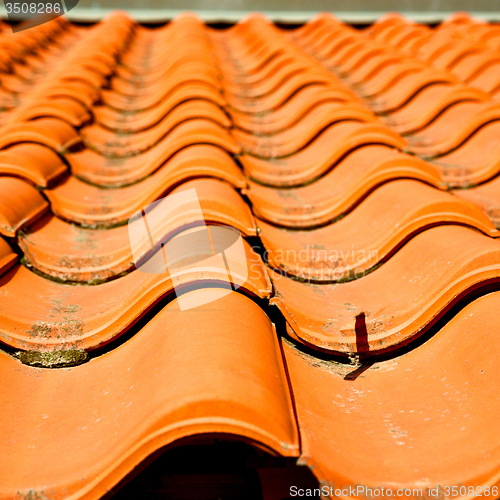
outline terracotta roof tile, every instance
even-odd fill
[[[116,70],[110,82],[110,96],[114,93],[116,97],[120,96],[135,99],[144,94],[148,95],[158,92],[162,89],[170,93],[180,86],[196,83],[213,87],[217,90],[221,90],[220,73],[211,60],[211,53],[204,48],[200,48],[197,52],[187,56],[182,54],[176,59],[167,61],[163,55],[162,64],[158,70],[149,71],[147,75],[134,74],[120,75],[120,69]]]
[[[375,115],[357,103],[345,104],[322,103],[303,116],[298,123],[291,125],[287,129],[268,136],[256,136],[252,133],[235,130],[233,134],[242,147],[244,151],[259,157],[270,158],[278,158],[294,154],[308,146],[320,133],[334,125],[348,122],[363,123],[377,122]],[[333,127],[335,131],[338,127]]]
[[[484,211],[490,218],[496,227],[500,227],[500,178],[498,176],[481,185],[467,189],[458,189],[453,191],[454,194],[473,203]]]
[[[332,86],[326,86],[318,87],[310,86],[300,90],[286,103],[279,109],[270,114],[258,115],[250,115],[231,110],[231,116],[235,126],[246,131],[251,132],[257,135],[273,134],[288,128],[301,120],[317,106],[327,103],[337,104],[338,103],[347,103],[352,101],[352,97],[347,93]]]
[[[40,145],[23,143],[8,148],[0,151],[0,174],[12,176],[21,177],[40,187],[45,188],[61,179],[67,172],[67,167],[60,157],[53,151]]]
[[[207,144],[217,146],[233,154],[240,152],[240,148],[228,131],[210,120],[194,119],[182,123],[154,147],[139,155],[125,158],[105,157],[89,149],[79,152],[66,154],[65,157],[74,172],[80,177],[90,180],[90,176],[106,173],[111,179],[110,184],[127,184],[122,178],[133,175],[134,180],[143,178],[156,170],[174,155],[190,145],[199,144]]]
[[[174,110],[151,127],[141,130],[134,121],[130,124],[132,128],[128,130],[110,131],[100,125],[92,125],[81,130],[83,140],[87,146],[103,155],[116,156],[128,156],[143,153],[156,145],[175,129],[179,125],[192,119],[205,118],[211,120],[225,128],[229,128],[231,122],[222,109],[209,101],[193,100],[179,104]]]
[[[284,350],[293,388],[302,442],[302,463],[307,463],[315,472],[317,478],[328,486],[352,486],[363,485],[372,489],[383,487],[395,492],[400,488],[433,488],[449,478],[450,483],[476,487],[496,484],[500,461],[496,445],[498,438],[496,389],[488,375],[494,373],[495,363],[493,354],[498,337],[496,333],[500,295],[496,293],[480,298],[468,305],[424,344],[401,357],[357,368],[343,364],[319,360],[285,341]],[[479,364],[473,361],[480,352],[485,357]],[[459,437],[461,453],[456,453],[457,436]],[[373,456],[382,457],[374,468]],[[484,405],[486,399],[493,403]]]
[[[194,98],[198,96],[198,90],[201,96],[205,95],[211,100],[217,104],[224,105],[224,101],[222,96],[212,81],[213,79],[209,78],[210,83],[194,81],[186,75],[187,81],[183,86],[180,82],[177,92],[175,85],[173,89],[166,89],[162,86],[155,92],[148,95],[143,92],[138,96],[131,97],[118,94],[113,91],[102,91],[103,104],[121,112],[143,112],[155,107],[161,103],[171,103],[182,98],[186,99],[190,94]],[[175,98],[173,95],[175,91]]]
[[[475,133],[486,124],[490,122],[498,121],[500,117],[500,105],[463,104],[456,106],[445,112],[423,131],[421,131],[408,140],[410,146],[413,152],[422,156],[430,158],[442,155],[451,151],[460,146]],[[454,120],[456,124],[459,113],[463,118],[463,126],[455,127],[455,132],[450,134],[450,125]]]
[[[35,221],[42,215],[48,211],[49,205],[42,195],[33,187],[22,180],[12,177],[2,177],[0,179],[0,234],[7,236],[13,237],[19,229]]]
[[[71,98],[60,97],[58,98],[39,100],[36,105],[27,109],[20,108],[19,111],[15,110],[9,115],[9,120],[22,121],[28,121],[46,117],[56,118],[69,124],[75,127],[79,127],[89,121],[91,117],[87,110],[82,104],[75,101]]]
[[[229,105],[239,112],[256,114],[257,113],[263,113],[278,109],[295,94],[298,89],[306,87],[313,86],[319,89],[330,82],[330,78],[322,74],[309,76],[309,73],[305,76],[299,73],[288,78],[284,84],[280,86],[278,90],[267,96],[261,97],[257,103],[249,98],[240,98],[227,96],[227,100]]]
[[[210,171],[214,169],[226,169],[230,172],[234,163],[223,146],[238,148],[234,143],[225,140],[231,136],[221,130],[221,134],[209,136],[210,142],[200,144],[191,140],[189,134],[180,137],[179,141],[160,144],[142,155],[125,158],[106,158],[88,149],[78,153],[67,154],[65,158],[71,166],[73,174],[85,181],[101,186],[113,187],[124,186],[143,180],[148,176],[160,170],[168,170],[170,174],[179,181],[183,178],[185,172],[191,172],[195,176],[202,174],[205,170]],[[207,132],[211,132],[213,128],[209,125]],[[169,155],[163,154],[166,148]],[[166,187],[170,186],[167,182]]]
[[[486,124],[497,121],[497,105],[490,100],[489,96],[472,87],[457,83],[457,77],[470,78],[480,68],[488,64],[477,62],[485,60],[489,50],[483,45],[468,41],[453,23],[434,32],[421,28],[415,28],[403,18],[396,17],[377,31],[357,32],[354,37],[352,30],[332,20],[325,20],[332,32],[339,31],[345,34],[346,41],[343,52],[323,63],[343,74],[347,81],[358,87],[358,91],[365,96],[367,105],[376,112],[387,114],[386,123],[398,131],[407,135],[408,149],[425,158],[435,158],[450,154],[452,160],[437,158],[435,162],[442,166],[443,176],[453,186],[465,186],[486,180],[497,174],[496,157],[477,151],[482,158],[481,164],[476,158],[475,166],[471,169],[467,160],[467,150],[461,157],[461,151],[469,141],[471,145]],[[401,58],[400,43],[400,34],[407,31],[423,42],[411,49],[406,47],[407,58]],[[380,45],[374,46],[369,37],[376,37],[379,44],[383,41],[388,58],[376,61],[362,56],[379,50]],[[468,60],[473,61],[473,67],[469,73],[452,75],[452,70],[459,63]],[[300,39],[300,35],[295,37],[306,49],[316,54],[317,47],[307,38]],[[474,22],[469,20],[460,26],[466,26]],[[497,57],[491,52],[492,64]]]
[[[393,113],[387,119],[386,123],[393,129],[402,134],[414,134],[419,130],[425,127],[435,120],[439,120],[438,116],[451,106],[453,106],[460,102],[480,102],[489,99],[488,95],[476,89],[465,86],[442,87],[435,85],[423,91],[401,110]],[[426,109],[426,113],[422,113],[422,107]]]
[[[10,269],[13,265],[17,262],[18,258],[17,254],[13,252],[13,251],[6,241],[2,238],[0,238],[0,276]]]
[[[225,30],[210,27],[193,14],[183,14],[163,27],[145,28],[123,13],[114,13],[92,27],[76,26],[61,18],[7,37],[0,33],[0,246],[0,372],[3,383],[2,425],[13,438],[0,441],[0,497],[101,498],[151,454],[198,436],[242,440],[275,455],[297,458],[311,467],[321,485],[432,486],[447,484],[493,485],[500,466],[494,447],[498,437],[495,405],[485,411],[495,391],[493,350],[498,294],[500,279],[500,211],[498,141],[500,81],[497,76],[500,29],[466,15],[455,15],[436,28],[411,23],[399,14],[388,14],[366,29],[354,29],[329,14],[320,14],[298,29],[282,29],[258,13]],[[290,468],[271,473],[258,469],[265,493],[285,496]],[[168,200],[195,192],[200,210],[185,202],[168,209]],[[382,459],[374,467],[373,452]]]
[[[423,89],[437,85],[444,87],[452,86],[452,84],[457,82],[457,79],[447,72],[439,72],[430,69],[408,74],[392,85],[385,92],[381,92],[370,104],[371,108],[378,113],[388,114],[403,107]]]
[[[348,355],[384,352],[405,344],[418,337],[427,326],[434,321],[462,295],[488,281],[500,278],[500,266],[498,262],[500,243],[468,228],[445,226],[430,229],[415,236],[383,265],[369,274],[351,282],[338,285],[320,285],[297,282],[273,272],[271,275],[277,295],[272,300],[280,309],[298,338],[319,348]],[[389,287],[387,283],[398,283],[397,288]]]
[[[201,286],[216,283],[228,286],[228,281],[255,296],[265,298],[270,295],[271,288],[260,258],[247,243],[243,240],[244,255],[229,253],[227,257],[230,261],[231,274],[229,276],[225,265],[217,259],[205,265],[201,262],[213,256],[199,237],[189,248],[173,246],[174,254],[170,255],[169,268],[174,270],[173,274],[147,272],[136,270],[116,280],[93,286],[73,286],[48,280],[33,273],[21,266],[14,267],[1,277],[0,300],[4,308],[0,311],[2,341],[13,347],[26,350],[94,349],[124,333],[158,301],[174,292],[174,287],[181,288],[197,283]],[[26,289],[39,299],[27,310],[24,303]],[[200,263],[199,267],[188,266],[191,261]],[[219,231],[215,225],[210,231]]]
[[[490,57],[490,63],[484,66],[471,77],[466,80],[468,84],[480,89],[486,92],[493,94],[497,92],[500,85],[500,81],[498,75],[498,69],[500,65],[500,61],[494,59]]]
[[[177,106],[183,102],[200,99],[212,102],[220,107],[225,106],[225,101],[219,92],[214,88],[204,85],[193,83],[189,83],[176,89],[164,100],[156,106],[154,108],[134,113],[124,112],[107,107],[97,107],[93,110],[96,121],[103,126],[110,129],[119,131],[138,130],[152,127],[160,121]]]
[[[56,118],[41,118],[34,121],[28,122],[16,122],[6,125],[0,129],[0,149],[19,143],[37,143],[48,147],[59,153],[63,152],[72,146],[79,143],[81,140],[74,128],[67,123]]]
[[[362,79],[358,77],[359,71],[355,72],[349,77],[362,96],[368,99],[376,99],[390,92],[391,87],[410,75],[414,75],[422,70],[423,64],[422,62],[410,60],[397,61],[393,64],[385,65],[382,61],[378,69]]]
[[[287,157],[269,160],[258,158],[244,154],[239,158],[247,174],[253,179],[268,186],[285,187],[298,186],[316,180],[335,166],[346,154],[365,145],[378,144],[401,149],[406,148],[404,139],[381,124],[375,123],[341,122],[326,129],[306,147],[298,152]]]
[[[25,256],[25,263],[46,274],[65,281],[86,281],[109,279],[132,269],[139,255],[144,255],[152,249],[145,243],[132,254],[129,233],[134,226],[142,223],[137,221],[105,231],[82,228],[53,217],[25,230],[19,238],[19,244]],[[187,182],[173,190],[171,195],[190,189],[195,189],[202,213],[178,207],[174,213],[166,214],[164,223],[152,235],[156,241],[166,242],[183,229],[202,224],[217,224],[233,227],[246,237],[256,236],[256,226],[250,209],[237,192],[226,183],[212,179],[200,179]],[[129,215],[130,217],[148,203],[141,203]],[[160,206],[153,210],[163,210]]]
[[[354,71],[352,71],[346,76],[351,84],[355,86],[362,86],[364,96],[368,96],[364,91],[368,83],[374,84],[374,79],[386,70],[386,73],[393,77],[392,72],[387,72],[387,69],[397,69],[397,74],[402,75],[404,71],[410,71],[410,68],[417,71],[423,67],[423,64],[417,62],[405,60],[404,55],[390,52],[388,53],[384,53],[374,56],[359,68]]]
[[[325,224],[336,219],[353,208],[368,194],[379,185],[394,179],[409,178],[422,181],[435,186],[444,188],[438,171],[431,165],[417,158],[400,153],[396,150],[382,145],[365,145],[351,152],[331,170],[313,183],[290,189],[282,189],[269,187],[250,181],[247,194],[252,203],[254,211],[258,216],[275,224],[287,227],[300,227],[307,228]]]
[[[492,121],[481,128],[457,149],[435,159],[433,162],[441,168],[442,174],[447,183],[454,187],[466,187],[486,181],[498,175],[500,168],[498,150],[495,146],[494,140],[498,133],[500,121]]]
[[[42,98],[49,98],[50,100],[54,100],[58,98],[69,98],[78,102],[89,110],[98,98],[98,94],[95,88],[80,80],[71,80],[53,84],[44,86],[45,88],[36,87],[30,94],[30,97]]]
[[[395,252],[410,238],[419,232],[436,225],[452,223],[474,227],[490,236],[496,237],[500,235],[488,218],[475,205],[461,203],[453,196],[412,180],[399,180],[384,184],[374,191],[343,219],[336,223],[313,230],[293,231],[275,227],[260,221],[261,237],[267,252],[267,259],[273,267],[302,280],[320,282],[341,281],[360,277],[388,258]]]
[[[106,170],[91,172],[81,172],[76,168],[72,169],[74,174],[89,182],[108,187],[121,187],[117,189],[106,189],[88,184],[75,177],[71,177],[53,188],[45,191],[46,196],[50,200],[52,211],[62,218],[87,226],[108,226],[125,222],[135,211],[169,192],[180,183],[193,178],[211,177],[223,180],[240,189],[246,187],[246,181],[240,169],[228,153],[214,146],[208,145],[193,145],[182,150],[146,178],[147,172],[135,171],[122,171],[117,167],[117,175],[113,175],[112,167]]]
[[[260,308],[248,298],[236,293],[220,298],[218,289],[189,291],[188,299],[196,301],[200,296],[218,299],[193,313],[180,310],[176,300],[171,302],[132,339],[119,347],[80,366],[54,371],[24,365],[0,352],[0,371],[2,380],[16,392],[2,392],[2,424],[13,438],[1,442],[2,476],[0,494],[7,498],[16,496],[19,491],[40,491],[41,485],[55,500],[69,495],[99,499],[137,465],[155,451],[182,438],[200,434],[240,437],[265,449],[286,456],[296,456],[299,450],[298,433],[279,345],[270,320]],[[58,396],[40,398],[41,390]],[[34,426],[40,430],[35,433],[26,431]]]

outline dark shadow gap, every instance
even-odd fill
[[[141,497],[150,500],[262,500],[269,497],[275,500],[289,500],[292,486],[312,489],[321,487],[307,467],[295,465],[296,459],[273,456],[257,448],[243,442],[235,441],[238,437],[205,435],[207,436],[194,436],[155,453],[135,469],[106,495],[102,500],[136,500]]]

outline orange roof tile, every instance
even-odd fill
[[[340,221],[320,228],[295,231],[276,227],[258,220],[261,237],[267,253],[267,258],[271,266],[302,280],[317,282],[344,281],[362,276],[386,260],[411,238],[419,232],[436,225],[453,223],[473,227],[490,236],[496,237],[500,235],[487,216],[472,204],[463,204],[455,197],[413,180],[398,180],[382,185],[373,192],[350,213]]]
[[[271,272],[276,295],[272,300],[280,309],[298,338],[316,347],[346,355],[385,352],[406,344],[417,337],[464,294],[490,281],[500,279],[500,265],[498,259],[500,252],[500,243],[468,228],[445,226],[427,230],[417,235],[382,266],[366,275],[363,270],[357,275],[359,279],[338,285],[301,283]],[[387,283],[397,283],[397,287],[390,287]]]
[[[469,304],[421,346],[393,359],[355,367],[333,361],[319,360],[290,343],[284,342],[285,357],[293,386],[302,443],[302,462],[309,465],[317,477],[327,488],[363,486],[372,490],[383,487],[395,496],[399,488],[409,488],[408,497],[418,498],[420,488],[428,495],[430,489],[444,492],[444,486],[457,485],[483,488],[498,484],[500,458],[497,446],[499,435],[496,417],[499,410],[496,395],[494,349],[498,340],[497,327],[500,295],[494,292]],[[374,456],[379,458],[374,466]]]
[[[248,298],[236,293],[220,298],[217,289],[189,291],[188,298],[195,301],[201,293],[216,300],[200,309],[181,311],[176,300],[170,303],[144,326],[138,334],[114,350],[79,366],[56,371],[24,365],[0,352],[0,377],[13,392],[2,391],[0,398],[3,410],[0,420],[12,439],[2,440],[0,447],[1,474],[0,496],[13,499],[20,492],[32,491],[59,499],[68,497],[98,499],[151,453],[186,437],[198,435],[234,436],[283,456],[297,456],[299,451],[298,434],[280,348],[271,322],[264,312]]]
[[[499,28],[459,13],[437,27],[418,25],[393,12],[364,30],[347,26],[330,14],[321,14],[297,29],[282,29],[258,13],[225,30],[209,27],[193,14],[183,14],[163,27],[141,27],[125,13],[113,13],[94,26],[76,26],[61,18],[12,35],[0,34],[0,320],[1,425],[12,438],[0,440],[0,497],[101,498],[155,452],[200,436],[242,440],[270,454],[291,457],[309,466],[322,486],[423,487],[500,485],[494,353],[500,281],[500,257],[499,124]],[[258,467],[264,495],[284,495],[290,469],[274,473]],[[473,498],[468,489],[456,499]]]
[[[162,298],[174,294],[174,288],[182,289],[191,285],[206,286],[213,284],[227,288],[231,283],[252,295],[262,298],[269,297],[271,290],[268,277],[259,257],[247,242],[243,241],[244,254],[230,253],[226,256],[230,263],[226,264],[220,259],[208,260],[216,253],[207,248],[202,238],[197,238],[187,248],[174,244],[168,265],[171,272],[166,272],[161,250],[155,253],[160,258],[163,268],[153,272],[134,271],[116,280],[92,286],[75,286],[46,279],[33,273],[22,266],[16,266],[2,276],[2,285],[0,289],[1,317],[0,331],[3,343],[19,349],[29,350],[95,349],[122,334]],[[26,309],[24,301],[27,289],[37,300]],[[216,225],[208,229],[216,235],[218,230]],[[227,264],[232,271],[228,275]],[[199,266],[191,266],[200,261]]]
[[[67,173],[67,167],[61,158],[53,151],[47,148],[37,144],[22,143],[0,151],[0,174],[12,176],[21,177],[40,187],[44,188],[53,185]]]
[[[395,179],[408,178],[419,180],[434,186],[444,188],[438,170],[431,165],[417,158],[400,153],[396,150],[383,145],[364,145],[346,155],[340,163],[317,180],[304,186],[288,189],[272,188],[250,181],[247,194],[252,203],[254,211],[259,217],[281,226],[307,228],[325,224],[335,220],[349,211],[374,189],[381,184]]]
[[[23,227],[35,221],[42,215],[47,212],[49,206],[47,202],[37,190],[22,180],[12,177],[0,177],[0,234],[11,237],[15,236],[17,231]]]
[[[151,249],[147,242],[132,252],[129,233],[138,222],[130,222],[128,226],[119,226],[106,231],[83,228],[63,221],[56,216],[25,229],[19,240],[19,244],[24,254],[26,265],[60,280],[82,282],[103,280],[115,277],[132,269],[139,255],[146,255]],[[186,228],[204,224],[215,224],[233,227],[246,237],[252,237],[257,234],[254,220],[250,209],[237,192],[224,182],[213,179],[198,179],[184,183],[172,191],[172,195],[195,188],[201,212],[180,207],[173,213],[165,214],[165,221],[151,234],[155,241],[168,242],[173,236]],[[148,203],[141,203],[129,215],[130,217]],[[152,211],[163,209],[160,205]]]

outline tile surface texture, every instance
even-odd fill
[[[458,12],[436,27],[416,24],[397,14],[386,14],[371,26],[356,29],[325,13],[296,28],[279,27],[257,12],[224,29],[207,25],[188,12],[157,28],[142,26],[120,11],[91,26],[75,25],[62,17],[13,35],[5,24],[0,26],[0,370],[1,382],[0,499],[98,499],[121,485],[160,452],[187,443],[214,440],[242,441],[260,453],[310,467],[326,498],[369,498],[370,494],[335,494],[335,487],[410,489],[406,498],[434,498],[430,491],[438,488],[438,498],[497,498],[500,485],[498,347],[500,328],[500,28]],[[275,470],[264,465],[256,468],[264,499],[282,494],[291,469]]]

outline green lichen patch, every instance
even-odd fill
[[[87,361],[88,357],[88,353],[84,350],[72,349],[70,350],[61,350],[48,352],[34,351],[25,351],[18,353],[18,358],[23,364],[35,367],[48,368],[58,368],[74,366],[81,364]]]

